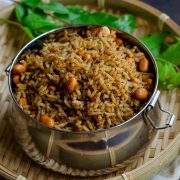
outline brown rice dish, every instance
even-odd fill
[[[17,101],[24,111],[27,114],[50,127],[72,131],[94,131],[109,128],[117,125],[127,120],[139,112],[146,103],[151,95],[153,84],[153,79],[152,75],[149,71],[149,63],[144,54],[137,47],[127,43],[119,36],[117,32],[106,27],[100,27],[88,29],[67,29],[57,34],[52,34],[43,41],[43,45],[38,49],[31,49],[22,54],[17,64],[13,65],[12,73],[13,91]]]

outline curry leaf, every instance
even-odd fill
[[[71,20],[79,16],[75,16],[74,18],[74,14],[72,17],[70,14],[61,14],[55,13],[55,15],[61,22],[61,20],[66,22],[66,24],[71,24]]]
[[[79,6],[67,6],[68,11],[71,13],[73,13],[79,15],[85,14],[89,14],[90,13]]]
[[[175,64],[178,65],[180,65],[180,41],[178,41],[174,44],[173,44],[166,49],[161,55],[160,53],[160,57],[168,61],[170,61]]]
[[[57,2],[49,2],[51,3],[47,3],[38,5],[38,8],[42,10],[46,10],[51,11],[55,13],[62,14],[68,14],[69,12],[67,8],[61,4]]]
[[[42,1],[40,0],[24,0],[22,1],[25,5],[32,6],[36,6]]]
[[[73,20],[72,21],[73,24],[82,24],[86,23],[87,24],[91,24],[104,25],[112,27],[128,32],[132,32],[136,26],[136,22],[134,17],[130,15],[125,15],[120,17],[116,16],[103,12],[96,12],[94,13],[88,14],[84,14]]]
[[[135,16],[128,14],[121,16],[118,18],[119,19],[111,23],[111,26],[115,28],[117,28],[126,32],[131,33],[136,27],[136,21]]]
[[[30,14],[23,19],[23,24],[28,27],[32,30],[34,30],[49,26],[50,27],[53,29],[54,28],[60,27],[59,26],[59,25],[53,21],[47,18],[43,18],[42,16],[35,14]]]
[[[172,80],[172,82],[176,87],[180,88],[180,72],[176,72],[178,73],[174,74],[174,76]]]
[[[42,10],[38,9],[32,9],[28,8],[27,11],[28,16],[30,14],[35,14],[42,17],[42,18],[46,18],[47,16]]]
[[[175,87],[179,86],[180,82],[180,79],[178,79],[179,75],[178,76],[179,72],[176,71],[179,71],[176,66],[172,63],[165,60],[161,58],[156,58],[157,63],[158,67],[159,77],[159,86],[165,89],[169,89],[171,87]]]
[[[179,87],[180,81],[180,79],[178,79],[179,75],[178,76],[179,72],[178,67],[175,65],[180,65],[180,53],[178,49],[180,49],[180,42],[178,41],[177,43],[170,45],[166,45],[164,44],[164,40],[167,35],[167,33],[155,33],[153,34],[144,36],[140,38],[142,40],[152,53],[156,59],[158,67],[159,73],[159,86],[163,88],[164,89],[168,89],[172,87]]]
[[[90,16],[90,12],[87,11],[78,6],[68,6],[67,8],[69,12],[68,14],[60,14],[56,13],[55,15],[60,18],[70,23],[73,23],[73,20],[79,17],[79,16],[83,16],[89,14]]]
[[[94,14],[91,14],[90,17],[87,13],[86,15],[81,15],[76,18],[72,20],[72,24],[86,24],[84,23],[89,24],[98,24],[97,20],[94,18]]]
[[[17,5],[15,8],[15,13],[17,18],[19,22],[22,22],[22,20],[24,17],[26,13],[26,8],[25,7],[21,5]]]
[[[26,33],[29,37],[31,39],[35,38],[34,37],[34,36],[31,31],[28,27],[23,26],[22,28]]]
[[[164,39],[166,35],[166,33],[153,33],[155,34],[146,35],[140,38],[141,41],[146,45],[153,55],[154,57],[158,57],[158,56],[160,53],[161,47],[164,41]]]

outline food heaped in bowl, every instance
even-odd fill
[[[58,129],[62,129],[70,131],[95,131],[101,129],[106,129],[120,124],[131,118],[141,110],[149,100],[154,90],[154,80],[153,73],[149,67],[149,60],[141,49],[135,45],[122,38],[120,34],[116,31],[107,27],[94,27],[86,28],[82,27],[80,28],[69,28],[55,34],[51,34],[47,37],[43,39],[41,44],[36,48],[31,48],[22,53],[18,60],[12,69],[13,92],[18,103],[26,114],[50,127]]]

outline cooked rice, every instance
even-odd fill
[[[71,131],[93,131],[113,127],[127,120],[136,114],[144,105],[148,101],[140,101],[134,98],[134,92],[140,87],[148,88],[147,79],[152,77],[152,73],[146,73],[138,71],[138,63],[141,58],[145,57],[144,53],[139,50],[138,47],[130,45],[126,42],[119,46],[115,40],[116,36],[114,30],[111,31],[109,36],[105,36],[96,29],[70,29],[55,35],[51,34],[45,41],[41,49],[32,49],[25,52],[20,58],[19,63],[25,65],[27,70],[20,75],[20,83],[14,85],[14,93],[18,103],[21,97],[26,98],[29,104],[22,106],[23,110],[33,118],[39,120],[40,116],[47,115],[55,120],[55,128]],[[69,93],[68,88],[69,78],[76,78],[78,84],[73,92]],[[89,60],[84,60],[83,55],[87,53],[93,57]],[[135,63],[132,63],[129,59],[134,58]],[[148,90],[150,95],[152,90]]]

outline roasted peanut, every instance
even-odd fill
[[[118,38],[115,39],[115,40],[118,45],[121,46],[123,43],[122,39]]]
[[[14,83],[15,84],[21,83],[20,82],[20,76],[19,75],[15,75],[15,77],[14,75],[12,79]]]
[[[21,105],[22,107],[27,105],[28,103],[26,98],[21,97],[18,103],[19,103],[20,107]]]
[[[153,80],[149,78],[147,81],[148,88],[151,88],[153,84]]]
[[[77,83],[77,79],[73,77],[69,79],[68,84],[68,92],[71,93],[76,89]]]
[[[93,57],[89,54],[87,53],[83,55],[83,60],[91,60],[92,58]]]
[[[46,115],[42,115],[40,118],[40,122],[41,122],[48,126],[49,127],[54,127],[55,124],[54,119],[53,119],[50,117]]]
[[[12,68],[12,72],[15,74],[20,74],[26,72],[26,67],[24,65],[20,64],[18,64],[14,65],[14,67]]]
[[[136,99],[142,101],[142,100],[146,100],[148,96],[148,91],[144,88],[139,88],[135,91],[134,95]]]
[[[147,72],[148,70],[149,62],[146,58],[142,58],[140,61],[138,66],[140,71],[143,72]]]
[[[110,31],[108,27],[104,26],[100,28],[100,32],[102,32],[102,35],[107,36],[108,36],[110,35]]]

